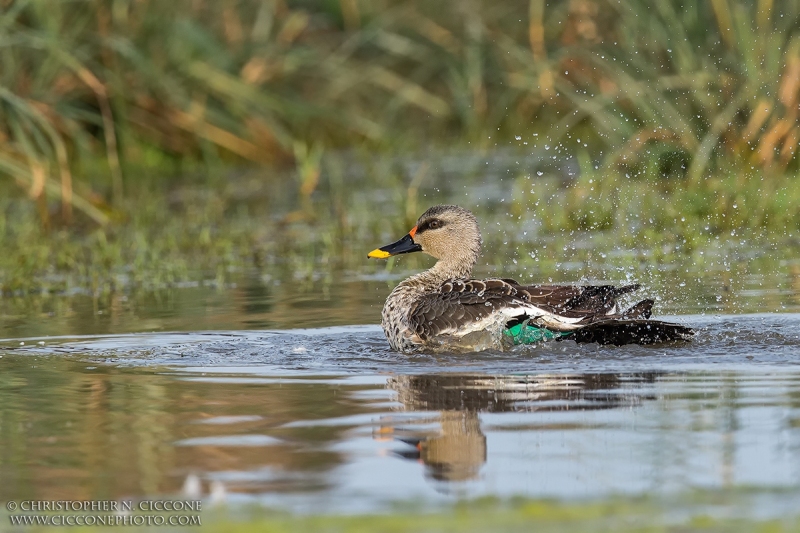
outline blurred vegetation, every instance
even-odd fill
[[[314,270],[309,262],[349,262],[345,255],[403,229],[432,201],[419,196],[448,182],[499,182],[497,175],[478,176],[483,166],[508,150],[529,160],[511,171],[515,186],[506,214],[541,222],[542,233],[616,231],[623,245],[672,247],[690,252],[715,240],[769,234],[790,236],[800,228],[797,145],[800,140],[800,3],[788,0],[710,0],[647,2],[642,0],[494,1],[424,2],[420,0],[178,0],[171,2],[120,0],[0,0],[0,246],[0,290],[7,293],[80,287],[104,291],[127,279],[142,287],[186,279],[190,267],[223,278],[230,269],[273,262],[294,265],[295,271]],[[258,212],[230,199],[224,188],[237,168],[261,168],[261,191],[292,188],[291,200]],[[354,187],[385,188],[383,201],[368,203],[352,194]],[[454,175],[440,171],[441,156],[471,162]],[[175,189],[189,183],[205,188],[205,194],[175,199]],[[359,166],[369,174],[356,185],[349,173]],[[397,219],[382,226],[373,223],[376,212]],[[457,200],[480,210],[486,198]],[[413,170],[399,172],[392,156]],[[530,159],[563,167],[551,170]]]
[[[542,0],[525,2],[357,0],[178,0],[174,2],[139,2],[131,0],[4,0],[0,18],[0,172],[26,189],[47,225],[53,215],[46,200],[60,200],[59,222],[71,222],[75,209],[99,224],[107,224],[126,193],[126,186],[144,172],[168,174],[214,164],[271,163],[298,165],[303,193],[312,194],[319,180],[316,164],[325,150],[356,145],[392,150],[466,141],[483,148],[535,133],[564,156],[585,149],[587,158],[617,175],[674,178],[673,188],[684,187],[704,194],[715,189],[703,183],[713,176],[764,170],[772,182],[797,165],[795,155],[800,136],[800,4],[790,0],[710,0],[650,2],[639,0],[571,0],[548,5]]]
[[[23,297],[10,313],[18,317],[23,300],[46,313],[52,298],[90,297],[100,309],[111,307],[116,295],[134,295],[199,285],[217,288],[222,295],[230,284],[240,284],[253,276],[280,294],[346,302],[366,290],[357,283],[371,280],[370,292],[380,304],[390,286],[410,272],[431,266],[431,257],[413,253],[386,261],[367,260],[366,253],[405,234],[423,210],[434,203],[467,203],[479,218],[485,245],[475,275],[504,275],[525,281],[638,280],[673,304],[660,303],[660,312],[684,312],[717,308],[720,289],[727,313],[778,308],[777,295],[762,295],[749,304],[738,291],[758,279],[775,290],[784,285],[797,295],[798,264],[795,258],[800,233],[796,228],[800,188],[787,189],[769,201],[736,187],[737,175],[708,181],[719,192],[695,196],[683,188],[655,187],[645,179],[605,178],[591,168],[565,188],[560,170],[539,165],[534,155],[527,161],[514,154],[494,154],[492,164],[474,162],[482,157],[458,152],[426,156],[423,161],[404,158],[348,158],[333,153],[320,162],[321,181],[310,199],[302,195],[294,171],[274,175],[260,170],[205,179],[191,177],[173,178],[167,188],[159,177],[148,177],[129,185],[121,222],[110,225],[47,229],[41,225],[36,205],[25,200],[23,190],[0,194],[0,232],[4,254],[0,254],[0,296]],[[295,325],[303,321],[373,320],[351,309],[340,317],[288,314]],[[789,228],[781,232],[762,227],[757,213]],[[678,278],[669,274],[667,267],[681,269]],[[681,281],[692,288],[674,290]],[[761,180],[744,183],[763,187]]]

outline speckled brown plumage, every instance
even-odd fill
[[[435,206],[422,215],[402,246],[413,246],[439,259],[433,267],[400,283],[387,298],[382,315],[382,326],[392,349],[407,353],[423,350],[502,348],[502,332],[505,328],[523,322],[557,331],[581,331],[576,340],[586,342],[608,342],[618,344],[637,341],[636,332],[643,343],[681,339],[691,334],[691,330],[682,326],[649,320],[653,300],[643,300],[627,310],[619,311],[616,298],[639,289],[638,285],[622,286],[522,285],[511,279],[469,279],[480,252],[481,240],[477,221],[471,212],[457,206]],[[393,249],[399,242],[384,248]],[[645,323],[646,327],[638,328],[639,323]]]

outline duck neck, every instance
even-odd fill
[[[437,288],[443,283],[448,280],[469,278],[476,260],[448,260],[440,259],[434,266],[427,270],[411,277],[399,284],[398,288],[402,286],[413,288],[422,292],[433,290]]]

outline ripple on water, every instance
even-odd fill
[[[78,355],[118,365],[200,365],[205,366],[266,365],[278,372],[298,375],[329,372],[455,371],[468,369],[490,372],[525,371],[534,363],[537,369],[559,371],[581,370],[608,371],[629,370],[631,366],[670,369],[713,367],[718,365],[795,364],[800,361],[800,314],[765,314],[761,315],[683,316],[666,318],[693,326],[697,333],[692,342],[652,346],[615,346],[578,345],[570,341],[546,343],[534,346],[520,346],[509,352],[488,351],[470,354],[403,355],[390,351],[379,326],[358,326],[278,331],[251,331],[135,334],[73,339],[63,338],[31,339],[22,347],[17,340],[2,341],[5,349],[20,353]]]
[[[389,351],[380,329],[372,326],[326,328],[313,330],[148,334],[75,338],[3,341],[0,405],[7,416],[30,422],[10,425],[11,441],[25,443],[5,473],[23,476],[32,460],[43,466],[32,483],[37,496],[45,498],[77,490],[111,497],[180,492],[190,479],[194,492],[222,494],[231,501],[255,502],[303,511],[374,511],[412,495],[429,505],[448,503],[461,496],[604,497],[621,494],[676,495],[701,487],[719,491],[747,487],[756,492],[756,512],[778,515],[800,494],[800,315],[670,317],[697,328],[695,341],[675,345],[608,347],[562,342],[499,352],[403,356]],[[100,434],[86,443],[83,428],[91,426]],[[108,465],[93,462],[92,457],[109,457]],[[113,469],[115,464],[131,465],[121,472]]]

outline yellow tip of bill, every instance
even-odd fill
[[[369,252],[368,256],[369,258],[373,258],[384,259],[390,257],[391,255],[390,253],[383,251],[379,249],[376,249],[370,252]]]

